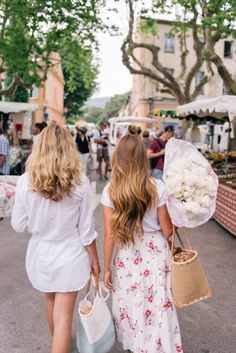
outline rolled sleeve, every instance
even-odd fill
[[[80,208],[80,212],[78,226],[80,239],[83,245],[86,246],[90,245],[93,241],[93,240],[97,238],[98,234],[95,230],[94,225],[93,204],[92,200],[93,194],[92,196],[92,191],[89,180],[86,177],[85,184],[85,189],[82,201]]]
[[[25,199],[24,190],[22,186],[21,179],[19,179],[19,180],[16,187],[15,199],[13,208],[12,213],[11,224],[13,228],[16,232],[21,233],[27,230],[28,217],[27,214],[25,204]]]

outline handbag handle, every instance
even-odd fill
[[[173,253],[175,240],[176,234],[177,236],[182,248],[184,248],[184,246],[183,242],[179,233],[176,229],[175,225],[173,223],[173,238],[171,246],[171,256],[173,256]],[[185,235],[185,237],[186,239],[190,250],[193,250],[188,234],[185,228],[186,227],[183,227],[183,231]]]
[[[89,293],[92,288],[94,288],[96,289],[96,293],[105,301],[107,300],[110,295],[110,293],[102,283],[99,285],[98,279],[96,279],[92,274],[89,280],[87,288],[86,293]],[[104,289],[107,293],[105,297],[103,296],[102,289]]]
[[[89,293],[91,288],[94,287],[95,287],[98,294],[100,295],[99,292],[99,286],[98,279],[96,279],[92,274],[90,278],[91,279],[89,279],[86,291],[86,293]]]

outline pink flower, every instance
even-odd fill
[[[120,320],[121,320],[125,319],[125,315],[126,314],[122,313],[120,315]]]
[[[151,272],[147,269],[146,269],[143,274],[144,274],[144,277],[148,277],[150,273]]]
[[[146,310],[145,315],[146,319],[147,318],[151,315],[151,310],[147,309],[149,310]]]
[[[169,301],[165,302],[163,306],[165,307],[163,308],[172,308],[172,306],[173,306],[171,301],[167,300]]]
[[[138,288],[134,285],[131,286],[131,291],[133,291]]]
[[[149,244],[149,248],[152,250],[154,250],[155,246],[154,248],[154,244],[153,241],[150,241]]]
[[[7,190],[5,191],[5,195],[7,198],[11,198],[15,193],[15,192],[11,190]]]
[[[156,342],[157,346],[157,348],[159,351],[162,347],[162,342],[160,337]]]
[[[137,265],[138,265],[139,261],[139,259],[137,257],[134,261],[134,264]]]
[[[147,297],[148,302],[152,303],[153,301],[153,296],[148,296],[150,297]]]
[[[123,261],[120,261],[118,265],[120,268],[124,268],[125,266]]]
[[[183,352],[183,347],[179,345],[176,346],[176,351],[179,353]]]

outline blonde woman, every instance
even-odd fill
[[[45,293],[48,323],[52,336],[51,353],[68,353],[70,348],[72,315],[78,291],[84,287],[89,280],[91,271],[97,276],[100,272],[95,240],[97,234],[94,229],[92,204],[91,200],[92,196],[90,184],[86,176],[81,173],[79,154],[70,132],[53,121],[40,135],[27,162],[26,173],[21,176],[17,185],[15,202],[12,217],[12,226],[18,232],[29,231],[32,235],[29,242],[26,257],[26,270],[30,281],[34,288]]]
[[[163,182],[150,177],[149,165],[145,148],[140,138],[130,135],[126,135],[120,141],[114,153],[112,161],[112,172],[111,181],[104,189],[102,199],[105,227],[104,250],[105,261],[104,266],[104,282],[107,288],[113,291],[113,313],[118,339],[123,345],[123,350],[129,350],[135,353],[168,353],[183,352],[178,321],[171,294],[170,283],[169,250],[167,241],[172,232],[172,224],[165,203],[165,194]],[[113,267],[112,262],[113,253],[115,253]]]

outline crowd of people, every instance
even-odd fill
[[[121,138],[112,155],[110,165],[109,150],[109,135],[105,124],[101,124],[93,139],[97,147],[98,176],[102,178],[102,162],[106,163],[104,178],[108,179],[108,172],[111,167],[111,180],[104,188],[101,201],[104,223],[104,267],[103,280],[106,287],[112,292],[113,300],[112,310],[118,340],[123,345],[123,349],[134,353],[183,352],[177,315],[172,299],[170,281],[169,246],[168,240],[172,233],[173,226],[167,210],[164,184],[161,180],[166,141],[174,134],[173,126],[167,126],[161,135],[151,140],[147,132],[136,131],[132,128]],[[19,179],[16,189],[15,202],[12,215],[12,226],[18,232],[28,231],[31,235],[26,256],[26,270],[32,286],[45,294],[48,325],[52,336],[51,353],[69,353],[73,311],[78,293],[88,282],[92,273],[97,282],[100,274],[100,260],[96,247],[97,233],[94,226],[91,185],[86,174],[87,161],[93,152],[90,139],[85,128],[79,127],[74,140],[69,130],[54,122],[52,122],[39,133],[26,164],[26,171]],[[158,157],[154,170],[150,175],[150,160]]]
[[[78,127],[77,130],[76,141],[78,149],[80,153],[83,167],[87,176],[89,172],[89,163],[93,158],[93,153],[96,153],[97,171],[101,180],[108,180],[108,173],[110,170],[110,151],[109,130],[106,123],[102,122],[98,127],[93,136],[93,140],[87,133],[87,127]],[[148,156],[152,176],[157,179],[162,179],[164,163],[165,147],[168,140],[175,135],[175,130],[173,125],[166,125],[163,132],[159,133],[157,129],[156,131],[143,130],[138,126],[130,125],[127,130],[122,133],[118,127],[117,134],[118,140],[124,135],[128,134],[138,136],[141,140],[147,152],[147,158]],[[94,149],[92,145],[92,141],[96,145]],[[105,166],[103,169],[103,163],[104,162]]]
[[[96,154],[97,170],[100,180],[108,180],[108,174],[111,170],[110,163],[110,152],[109,129],[106,122],[101,122],[92,137],[89,135],[86,126],[76,127],[76,132],[75,141],[80,154],[83,170],[87,176],[91,168],[95,166],[93,155]],[[158,130],[143,130],[138,126],[130,125],[126,131],[121,132],[118,127],[117,134],[118,140],[125,134],[129,134],[137,136],[141,139],[147,151],[147,156],[150,163],[151,172],[154,178],[162,179],[163,169],[164,164],[165,144],[175,133],[174,127],[171,125],[167,125],[162,133],[159,133]],[[4,133],[2,128],[0,128],[0,175],[10,175],[10,143],[6,133]],[[32,128],[32,143],[34,144],[38,139],[40,134],[47,125],[45,121],[34,124]],[[12,145],[19,145],[19,140],[16,133],[12,132],[13,140]],[[25,169],[21,164],[21,168],[17,168],[17,174],[22,174]]]

